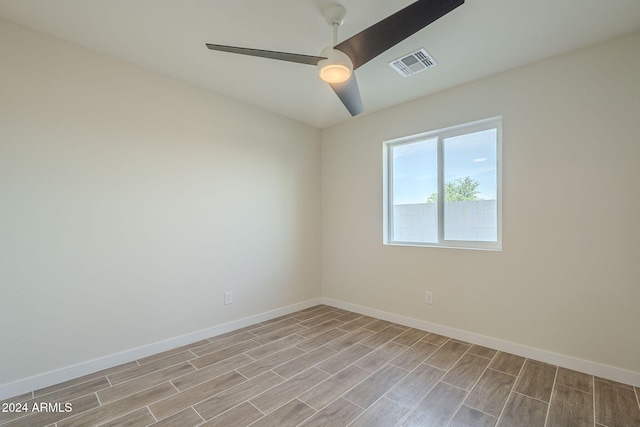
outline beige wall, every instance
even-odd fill
[[[640,138],[640,33],[625,37],[494,76],[391,109],[353,120],[322,131],[322,262],[323,296],[338,300],[623,369],[640,372],[640,341],[638,337],[640,293]],[[382,141],[486,118],[503,115],[503,252],[495,252],[382,245]],[[423,303],[425,289],[433,291],[433,306]]]
[[[319,130],[66,43],[0,20],[0,384],[139,347],[320,296]],[[223,306],[223,291],[234,291],[234,304]]]

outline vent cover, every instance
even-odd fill
[[[437,65],[437,63],[433,57],[423,48],[390,62],[389,65],[404,77],[411,76],[419,72],[433,67]]]

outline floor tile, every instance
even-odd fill
[[[448,422],[453,416],[466,396],[466,392],[453,386],[440,382],[425,396],[403,424],[403,426],[419,427],[437,427],[446,426]]]
[[[453,341],[448,341],[432,354],[425,362],[430,365],[438,368],[447,370],[451,368],[458,360],[470,347],[469,345],[463,344]]]
[[[388,327],[377,332],[361,341],[362,344],[372,347],[376,347],[380,346],[385,343],[394,339],[404,333],[406,329],[397,327],[392,325]]]
[[[155,403],[150,405],[150,409],[154,416],[159,420],[163,419],[173,414],[203,401],[211,396],[222,392],[241,383],[247,382],[246,378],[234,371],[228,373],[205,382]]]
[[[490,359],[491,359],[497,354],[497,350],[477,345],[471,345],[473,346],[469,349],[469,353],[472,354]]]
[[[72,412],[0,413],[0,427],[137,426],[175,427],[192,426],[351,426],[427,426],[472,427],[497,426],[594,427],[640,426],[640,405],[637,387],[547,364],[460,340],[325,305],[318,305],[74,379],[0,402],[72,403]]]
[[[374,350],[354,363],[357,366],[372,372],[376,371],[400,354],[406,351],[407,347],[392,341],[389,341]]]
[[[304,321],[309,319],[326,313],[335,311],[335,308],[329,306],[323,305],[318,306],[308,309],[302,310],[299,312],[294,314],[292,317],[299,321]]]
[[[315,409],[320,409],[326,406],[330,403],[335,400],[348,390],[360,382],[371,373],[355,366],[351,365],[331,377],[323,382],[305,392],[297,398]]]
[[[81,383],[41,396],[21,401],[32,409],[34,404],[38,404],[42,402],[67,402],[79,397],[97,392],[98,391],[108,389],[110,385],[106,377],[100,377],[89,381]],[[6,416],[9,419],[13,418],[11,413],[0,412],[0,424]]]
[[[394,337],[394,341],[398,343],[409,347],[413,345],[425,337],[428,333],[424,331],[417,329],[412,328],[407,330],[400,335],[395,338]]]
[[[329,374],[316,368],[311,368],[277,385],[271,389],[250,400],[250,403],[264,413],[268,414],[288,402],[305,392],[309,388],[313,387],[329,377]]]
[[[442,381],[468,391],[474,386],[486,368],[490,361],[491,360],[471,354],[464,354],[452,368],[448,372],[444,377]]]
[[[392,324],[394,323],[379,319],[374,319],[373,321],[363,326],[363,328],[374,332],[378,332],[388,327],[394,325]]]
[[[277,409],[250,426],[253,427],[294,427],[298,425],[303,421],[314,415],[316,411],[307,405],[296,399]]]
[[[518,376],[523,365],[524,365],[525,359],[523,357],[507,353],[502,352],[498,352],[498,353],[488,367],[514,376]]]
[[[68,413],[54,413],[32,412],[26,414],[8,413],[0,413],[0,424],[4,427],[44,426],[72,417],[70,416],[78,415],[95,408],[99,407],[100,403],[94,393],[79,397],[70,401],[71,405],[72,411]]]
[[[339,398],[318,412],[316,414],[300,425],[300,427],[313,427],[344,426],[348,425],[350,422],[363,412],[363,409],[354,404],[343,399]]]
[[[335,331],[335,329],[343,323],[332,319],[312,327],[309,327],[308,329],[297,332],[300,336],[309,339],[318,336],[327,332]],[[330,340],[325,341],[329,342]]]
[[[171,356],[188,350],[193,352],[194,349],[199,348],[212,342],[207,339],[205,339],[173,349],[159,353],[137,360],[140,365],[155,361],[159,359]]]
[[[183,363],[190,360],[195,359],[194,354],[188,351],[177,354],[150,362],[127,370],[114,373],[107,376],[111,385],[116,385],[148,374],[167,367]]]
[[[194,426],[198,425],[203,422],[203,419],[197,414],[193,408],[188,408],[184,410],[164,419],[164,420],[151,424],[152,427],[173,427]]]
[[[299,321],[295,319],[291,318],[287,318],[274,322],[270,322],[265,325],[257,326],[258,327],[248,329],[247,332],[249,332],[254,336],[259,336],[272,333],[279,330],[292,326],[296,327],[299,325]]]
[[[373,332],[368,330],[362,329],[357,329],[357,330],[349,332],[339,338],[325,345],[332,349],[337,351],[341,351],[353,345],[374,334]]]
[[[261,334],[252,339],[262,345],[267,344],[271,342],[277,341],[289,335],[301,333],[308,329],[298,324],[292,324],[275,330],[267,333]]]
[[[299,322],[299,324],[305,327],[310,328],[316,327],[327,322],[331,322],[331,327],[338,326],[345,322],[340,322],[334,319],[335,315],[331,312],[328,312],[323,314],[309,319],[304,321]]]
[[[219,427],[242,426],[247,426],[264,417],[264,414],[252,405],[247,402],[245,402],[213,418],[201,426],[204,427]],[[195,424],[181,424],[174,427],[185,427],[191,425],[197,425]],[[197,418],[201,419],[199,414]]]
[[[155,422],[156,420],[147,408],[143,408],[117,418],[110,422],[100,425],[100,427],[146,427]]]
[[[359,318],[363,316],[359,314],[352,312],[346,312],[346,313],[339,315],[335,318],[340,321],[345,323],[350,322]]]
[[[110,421],[119,417],[123,414],[130,412],[177,393],[177,391],[170,383],[164,383],[122,399],[100,406],[58,422],[57,427],[70,427],[74,426],[83,427],[93,424],[98,420],[102,423]]]
[[[611,385],[632,390],[634,390],[634,387],[632,385],[623,383],[616,381],[603,378],[599,377],[594,377],[594,380],[597,381],[610,384]]]
[[[319,347],[300,356],[271,370],[284,378],[290,378],[302,372],[323,361],[336,354],[337,352],[326,347]]]
[[[349,424],[349,427],[383,427],[394,426],[404,418],[409,413],[409,409],[397,403],[383,397],[374,404],[357,418],[353,423]]]
[[[340,329],[348,332],[362,328],[376,321],[377,320],[373,318],[368,316],[361,316],[356,319],[348,322],[340,326]],[[371,332],[373,332],[371,329],[365,328]]]
[[[249,341],[256,336],[248,332],[244,333],[236,334],[223,339],[217,340],[213,342],[208,343],[192,349],[190,351],[198,357],[236,345],[244,342]]]
[[[9,403],[13,403],[24,402],[28,400],[30,400],[34,397],[32,392],[28,392],[23,394],[11,397],[11,398],[0,400],[0,404]]]
[[[345,399],[365,409],[371,405],[399,382],[407,375],[407,371],[392,365],[387,365],[368,377],[344,395]]]
[[[259,376],[246,381],[236,386],[215,395],[202,402],[195,405],[194,408],[206,421],[258,395],[280,383],[284,380],[273,372],[267,372]]]
[[[252,349],[259,347],[258,343],[254,341],[248,341],[217,351],[212,352],[191,361],[191,363],[196,369],[200,369],[204,367],[246,352]]]
[[[325,345],[329,345],[347,333],[348,332],[338,329],[334,328],[324,332],[311,338],[301,337],[305,340],[296,344],[296,348],[297,347],[303,350],[308,351]]]
[[[422,341],[418,341],[402,353],[393,359],[392,359],[390,363],[407,370],[413,370],[427,359],[438,347],[432,344]]]
[[[594,378],[590,375],[560,367],[558,370],[556,381],[558,385],[559,384],[579,390],[585,392],[589,393],[593,393],[593,384]]]
[[[549,402],[556,374],[557,367],[539,362],[527,360],[524,365],[513,390],[517,392],[545,402]]]
[[[195,368],[190,364],[186,362],[153,372],[141,377],[98,391],[97,396],[102,404],[116,400],[127,396],[158,384],[166,382],[178,377],[194,372]]]
[[[386,397],[407,407],[413,407],[419,403],[424,397],[439,381],[445,375],[446,371],[428,365],[422,364],[414,370],[406,375],[394,388],[387,392]]]
[[[517,393],[511,393],[502,414],[499,419],[497,425],[499,427],[544,427],[548,406],[548,404],[528,396]]]
[[[326,360],[318,365],[319,368],[329,373],[334,374],[340,371],[370,353],[374,349],[360,344],[355,344],[355,345],[344,350]]]
[[[421,340],[435,345],[440,346],[446,343],[449,339],[449,338],[438,334],[432,333],[430,333]]]
[[[553,393],[550,405],[546,427],[592,427],[594,423],[593,394],[582,391],[558,384],[556,384]]]
[[[124,371],[134,367],[139,366],[137,362],[133,361],[125,364],[120,365],[78,378],[67,381],[48,387],[34,391],[34,397],[41,397],[51,393],[57,391],[92,380],[100,377],[104,377],[117,372]]]
[[[507,400],[517,377],[495,370],[487,369],[480,378],[470,393],[465,401],[465,405],[495,417],[499,416]]]
[[[495,426],[497,422],[497,418],[494,417],[463,405],[457,412],[447,427],[491,427]]]
[[[305,352],[295,347],[289,347],[263,358],[239,368],[235,370],[249,379],[262,374],[282,364],[290,361],[306,353]]]
[[[248,356],[254,359],[260,359],[282,350],[284,348],[294,346],[307,341],[306,339],[296,334],[292,334],[283,338],[244,352]]]
[[[627,426],[640,426],[640,410],[634,390],[625,387],[621,387],[605,381],[595,380],[595,421],[610,427]]]
[[[230,372],[238,368],[245,366],[250,363],[253,363],[253,359],[243,354],[238,354],[213,364],[204,366],[202,369],[186,374],[171,380],[172,384],[180,391],[183,391],[209,380]]]

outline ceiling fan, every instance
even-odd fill
[[[333,28],[333,44],[324,48],[318,56],[282,52],[222,45],[206,43],[207,48],[214,50],[280,60],[317,66],[320,78],[329,84],[352,116],[362,113],[363,107],[356,79],[353,71],[464,3],[464,0],[419,0],[340,43],[337,42],[337,29],[342,24],[347,10],[341,5],[333,5],[324,10],[325,21]]]

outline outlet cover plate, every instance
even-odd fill
[[[425,291],[425,304],[433,304],[433,299],[432,292],[430,291]]]

